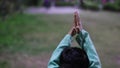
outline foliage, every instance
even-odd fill
[[[23,5],[28,6],[43,6],[43,4],[44,0],[26,0],[22,2],[25,4]],[[34,3],[35,3],[35,4],[34,5]]]
[[[44,0],[39,0],[39,1],[38,5],[40,6],[44,6],[43,5]]]
[[[109,2],[103,5],[101,4],[100,6],[101,1],[100,3],[100,0],[98,1],[88,0],[83,2],[85,3],[83,7],[86,9],[94,10],[98,10],[102,8],[105,10],[116,11],[120,11],[120,0],[117,0],[113,3]]]
[[[21,12],[22,12],[22,0],[0,0],[0,15],[4,20],[8,14],[11,14],[18,11]]]
[[[56,2],[55,6],[56,5],[57,6],[74,6],[76,4],[73,2],[65,2],[59,1],[61,2]]]
[[[106,10],[119,11],[120,11],[120,2],[117,2],[113,3],[108,3],[104,5],[104,9]]]
[[[89,1],[85,1],[87,2],[84,2],[84,4],[83,8],[93,10],[99,10],[98,3],[93,2]]]

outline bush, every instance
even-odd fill
[[[76,4],[73,2],[56,2],[55,5],[58,6],[74,6]]]
[[[0,19],[5,20],[6,18],[9,14],[14,14],[12,13],[18,12],[22,13],[22,1],[24,0],[0,0],[0,17],[3,17]]]
[[[43,1],[45,0],[24,0],[23,2],[25,6],[42,6],[43,5]]]
[[[85,2],[83,8],[93,10],[99,10],[98,4],[93,2]]]
[[[120,5],[116,3],[108,3],[104,5],[104,9],[107,10],[116,11],[120,11]]]

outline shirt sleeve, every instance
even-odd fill
[[[93,43],[87,31],[83,30],[78,34],[80,35],[77,35],[76,40],[81,47],[81,48],[85,50],[88,56],[90,63],[90,67],[88,68],[101,68],[101,63],[98,55],[95,48]]]
[[[71,35],[67,34],[59,44],[58,46],[54,51],[50,59],[48,64],[48,68],[59,68],[59,57],[61,53],[65,47],[69,47],[71,44],[72,39]]]

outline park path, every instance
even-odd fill
[[[76,11],[80,11],[81,12],[80,10],[75,7],[71,7],[67,6],[69,7],[51,7],[47,9],[48,8],[42,7],[32,7],[25,9],[24,13],[31,14],[72,14]]]

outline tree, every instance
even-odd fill
[[[1,0],[0,3],[0,15],[2,18],[2,20],[5,20],[8,15],[17,11],[23,12],[22,11],[22,7],[21,9],[22,4],[22,0]]]
[[[80,5],[83,9],[84,5],[84,1],[83,0],[79,0]]]

